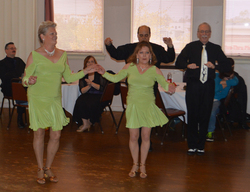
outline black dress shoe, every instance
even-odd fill
[[[250,129],[250,128],[246,123],[242,123],[244,124],[241,124],[241,128],[246,129],[246,130]]]
[[[201,155],[200,156],[204,155],[205,151],[204,149],[198,149],[197,151],[197,155]]]
[[[24,128],[25,126],[23,122],[19,121],[16,123],[18,124],[18,128]]]
[[[18,128],[24,128],[25,126],[24,122],[23,124],[22,114],[18,114],[17,122],[18,126]]]
[[[194,155],[196,153],[197,149],[189,149],[187,152],[188,155]]]

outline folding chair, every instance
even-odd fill
[[[182,138],[184,138],[185,134],[185,128],[186,124],[185,121],[185,117],[184,115],[186,114],[185,111],[172,108],[165,108],[161,95],[159,91],[159,89],[156,94],[156,104],[162,111],[167,117],[169,120],[169,122],[165,125],[164,126],[164,133],[161,141],[161,145],[163,145],[163,143],[165,136],[166,135],[169,128],[170,123],[174,120],[175,117],[183,116],[182,127]]]
[[[111,108],[111,103],[112,105],[114,91],[115,87],[115,83],[108,83],[105,88],[102,96],[100,102],[104,104],[106,108],[107,107],[108,107],[110,112],[113,119],[113,121],[116,127],[117,127],[117,124],[113,114],[113,112]],[[101,132],[104,133],[103,129],[101,125],[101,122],[99,122],[100,128],[101,128]]]
[[[9,118],[11,115],[11,108],[10,103],[13,103],[13,100],[11,96],[3,96],[1,107],[0,116],[1,116],[3,108],[5,98],[6,99],[8,100],[9,108]]]
[[[116,129],[116,133],[117,135],[121,122],[123,117],[126,109],[126,100],[128,89],[127,85],[124,83],[125,84],[121,84],[120,87],[121,98],[123,111],[119,121],[118,125]]]
[[[13,115],[15,108],[15,107],[20,106],[18,107],[23,107],[28,108],[28,105],[20,104],[16,103],[16,100],[27,102],[28,101],[27,98],[27,93],[26,88],[24,88],[21,82],[16,82],[14,81],[16,80],[12,81],[12,91],[13,105],[12,112],[10,116],[9,122],[7,128],[8,131],[9,129]],[[27,116],[25,111],[25,124],[27,124]],[[28,134],[29,132],[29,127],[28,129]]]

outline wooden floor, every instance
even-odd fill
[[[186,154],[187,148],[187,142],[181,138],[180,125],[177,126],[176,131],[170,131],[168,137],[166,138],[163,146],[159,143],[162,136],[162,130],[157,137],[153,131],[152,135],[153,151],[149,153],[146,165],[148,177],[142,180],[138,175],[134,178],[127,177],[132,165],[132,161],[128,145],[128,131],[125,127],[125,117],[117,135],[115,133],[115,128],[109,113],[105,112],[102,118],[102,124],[105,132],[102,135],[98,124],[91,128],[90,132],[76,133],[77,126],[74,124],[70,124],[63,129],[59,149],[53,164],[53,170],[59,179],[59,183],[50,183],[49,181],[44,185],[40,185],[36,183],[36,176],[37,166],[32,146],[33,132],[28,134],[26,129],[21,129],[17,128],[16,119],[15,115],[10,130],[6,130],[8,119],[8,112],[5,108],[0,123],[0,192],[13,191],[24,191],[41,192],[45,191],[60,192],[76,192],[80,191],[89,192],[156,192],[166,191],[175,192],[241,192],[250,191],[250,132],[246,130],[236,128],[232,130],[233,136],[228,136],[228,142],[224,141],[220,130],[216,130],[216,135],[215,142],[210,143],[206,143],[206,152],[204,156],[189,156]],[[121,113],[117,112],[115,114],[117,121]],[[46,137],[46,145],[48,140],[48,131]]]

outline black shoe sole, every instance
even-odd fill
[[[197,152],[197,155],[201,156],[205,154],[204,152]]]
[[[197,155],[201,156],[205,154],[205,150],[204,152],[199,152],[197,149]]]
[[[214,142],[214,139],[206,139],[207,142]]]

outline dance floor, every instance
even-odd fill
[[[233,136],[229,136],[228,130],[224,130],[229,141],[224,141],[221,130],[216,130],[215,137],[215,142],[210,143],[206,143],[206,151],[204,156],[189,156],[186,154],[187,148],[187,142],[181,138],[181,127],[179,123],[174,131],[170,131],[164,142],[164,145],[161,145],[162,130],[158,130],[159,134],[155,135],[155,130],[152,131],[151,139],[153,143],[153,151],[149,152],[146,166],[148,177],[145,179],[141,179],[138,174],[135,178],[130,178],[128,175],[132,165],[132,160],[128,146],[128,142],[129,136],[128,131],[125,127],[125,117],[123,120],[119,131],[117,135],[115,133],[115,127],[109,112],[104,112],[102,116],[102,124],[104,131],[102,135],[98,124],[92,127],[89,132],[77,133],[76,131],[77,127],[73,122],[63,129],[60,142],[60,146],[53,163],[52,169],[59,179],[59,183],[52,183],[48,181],[43,185],[36,184],[37,170],[37,166],[32,144],[33,136],[33,132],[28,133],[27,128],[23,129],[18,129],[16,121],[16,112],[13,120],[10,129],[6,129],[8,122],[8,110],[5,108],[0,121],[0,192],[16,191],[25,192],[41,192],[45,191],[58,192],[151,192],[199,192],[244,192],[250,190],[250,131],[237,128],[232,129]],[[114,112],[117,122],[121,114],[120,112]],[[47,146],[48,136],[48,132],[47,130],[45,143]]]

